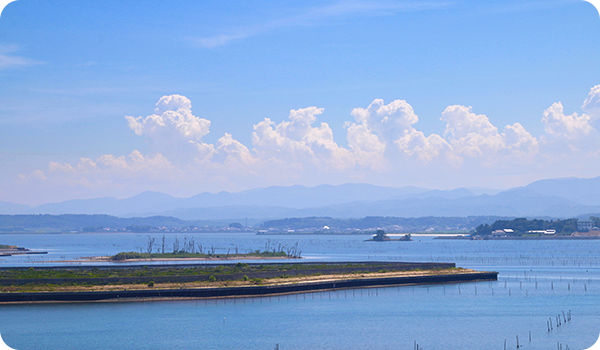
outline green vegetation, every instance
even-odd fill
[[[16,247],[17,246],[15,246],[0,244],[0,249],[12,249]]]
[[[196,244],[194,236],[189,238],[186,235],[181,243],[176,236],[173,243],[171,252],[166,252],[166,238],[164,234],[159,246],[155,248],[156,241],[156,237],[148,237],[146,248],[146,252],[132,252],[121,252],[111,257],[110,260],[115,261],[122,261],[132,259],[186,259],[193,258],[197,259],[212,258],[243,258],[247,257],[268,258],[300,258],[302,252],[298,247],[298,243],[289,247],[280,243],[267,240],[264,251],[258,250],[240,253],[237,246],[232,250],[230,247],[225,253],[217,254],[217,250],[214,246],[206,247],[200,244]]]
[[[476,234],[484,236],[491,235],[493,231],[497,230],[510,229],[514,230],[513,236],[520,236],[527,235],[527,231],[542,230],[556,230],[556,235],[569,235],[577,230],[577,219],[555,220],[543,220],[539,219],[529,220],[525,218],[519,218],[512,220],[496,220],[492,225],[484,224],[479,225],[476,229]]]
[[[117,261],[122,261],[130,259],[180,259],[195,258],[199,259],[206,258],[233,258],[256,257],[261,257],[265,258],[274,257],[289,257],[286,252],[265,252],[256,251],[248,253],[228,254],[215,254],[215,255],[197,252],[193,253],[187,252],[165,253],[150,253],[128,252],[121,252],[111,257],[110,260]]]
[[[451,268],[450,264],[431,265],[427,268],[417,263],[408,265],[400,263],[363,263],[357,263],[301,264],[247,264],[241,263],[224,265],[178,267],[166,266],[109,267],[96,268],[74,267],[38,268],[25,268],[0,269],[0,292],[7,293],[65,291],[98,291],[130,289],[161,288],[171,289],[176,288],[196,288],[204,286],[239,286],[273,284],[281,284],[283,279],[288,283],[298,283],[314,276],[345,275],[349,278],[369,277],[369,274],[385,271],[392,272],[402,271],[411,273],[421,271],[420,275],[434,275],[463,273],[462,269]]]
[[[222,276],[243,274],[246,278],[250,278],[253,273],[272,272],[305,271],[310,272],[310,275],[321,275],[323,272],[314,272],[314,270],[321,270],[325,271],[332,268],[339,269],[349,269],[355,272],[360,270],[361,274],[368,270],[378,271],[384,269],[388,271],[394,271],[393,265],[387,263],[375,264],[352,263],[328,264],[324,263],[306,264],[252,264],[239,263],[235,264],[225,264],[217,266],[204,266],[174,267],[164,266],[156,267],[150,266],[128,267],[94,268],[32,268],[25,269],[19,268],[0,270],[0,279],[60,279],[101,278],[173,276]],[[417,272],[417,269],[410,269]]]

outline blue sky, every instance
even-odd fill
[[[363,182],[398,187],[409,185],[443,189],[474,186],[506,188],[549,177],[599,177],[600,139],[600,17],[593,5],[580,0],[499,1],[169,1],[55,1],[19,0],[8,4],[0,18],[0,200],[31,204],[104,196],[127,197],[151,189],[182,197],[205,191],[237,190],[274,185]]]

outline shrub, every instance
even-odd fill
[[[248,281],[249,279],[247,275],[244,275],[243,277],[243,281]]]
[[[210,281],[208,282],[214,282],[216,281],[216,277],[213,275],[211,275],[208,280]]]
[[[115,255],[110,258],[111,260],[118,261],[130,259],[135,259],[144,258],[144,256],[142,253],[134,252],[122,252]]]
[[[149,286],[147,287],[154,287],[155,282],[154,281],[150,281],[147,285]]]

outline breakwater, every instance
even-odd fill
[[[229,287],[182,289],[157,289],[90,292],[46,292],[24,293],[0,293],[0,303],[60,302],[122,301],[136,301],[181,298],[214,298],[266,296],[271,295],[355,288],[395,286],[422,284],[454,283],[480,281],[496,281],[498,273],[494,272],[475,273],[433,275],[351,279],[290,284],[259,286]]]

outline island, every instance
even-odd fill
[[[66,267],[0,268],[0,303],[63,302],[134,301],[191,298],[225,298],[262,296],[356,288],[364,288],[421,284],[454,283],[497,280],[498,272],[482,272],[459,268],[453,263],[371,262],[343,262],[321,263],[306,262],[284,263],[244,263],[226,264],[126,266],[111,265],[91,267],[76,266]]]
[[[384,230],[377,230],[375,235],[370,239],[365,241],[385,242],[390,241],[413,241],[411,235],[412,234],[406,234],[400,238],[398,239],[393,239],[391,238],[387,235],[386,234]]]
[[[72,262],[79,262],[83,261],[92,262],[120,262],[161,261],[199,261],[222,260],[250,260],[259,259],[263,260],[268,259],[301,259],[302,250],[299,249],[298,242],[290,246],[268,240],[265,245],[265,250],[249,250],[245,252],[241,252],[236,246],[232,249],[230,248],[219,253],[214,246],[208,247],[204,247],[201,245],[196,245],[193,238],[185,239],[181,248],[179,242],[176,238],[171,252],[166,252],[164,242],[165,238],[163,235],[163,244],[155,251],[153,250],[155,238],[148,238],[147,252],[137,252],[131,251],[118,253],[112,256],[87,257],[71,261]]]

